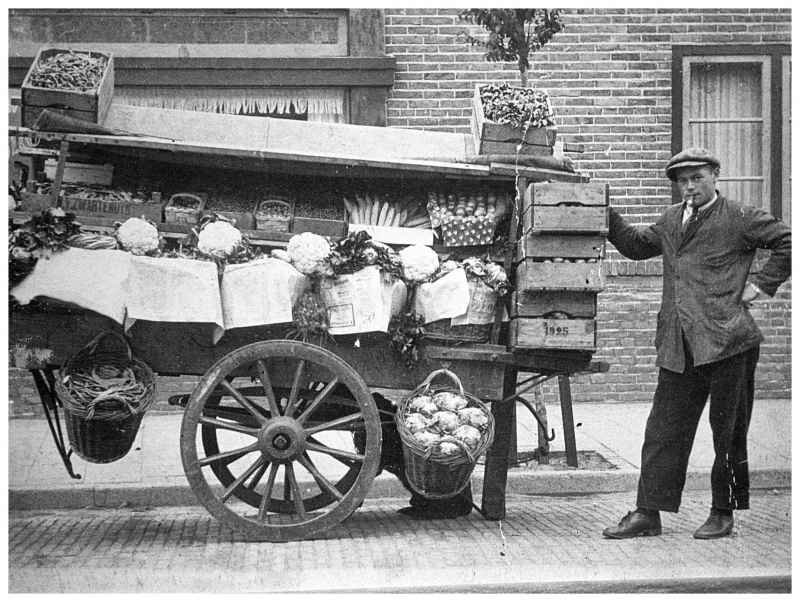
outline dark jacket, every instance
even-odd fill
[[[630,225],[612,208],[610,212],[609,239],[622,254],[631,259],[643,259],[663,255],[663,286],[661,307],[658,315],[655,342],[658,366],[679,373],[683,373],[685,361],[683,339],[687,340],[695,365],[708,364],[742,352],[759,344],[763,337],[749,311],[740,301],[757,247],[771,249],[770,257],[760,272],[750,280],[769,296],[773,296],[780,285],[789,277],[791,269],[791,234],[788,226],[764,211],[720,197],[686,232],[682,233],[683,203],[668,208],[656,224],[644,227]]]

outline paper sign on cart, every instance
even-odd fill
[[[287,262],[272,257],[243,264],[233,264],[225,266],[221,286],[222,307],[225,329],[292,322],[292,308],[302,294],[309,287],[309,279]]]
[[[461,267],[447,274],[434,282],[421,284],[417,289],[414,304],[414,311],[423,317],[426,323],[448,318],[459,316],[467,312],[470,300],[470,291],[465,271]]]
[[[463,314],[452,318],[451,323],[454,326],[459,325],[474,324],[478,325],[487,324],[494,322],[497,297],[496,292],[490,287],[484,283],[478,280],[472,279],[468,281],[470,293],[470,300],[467,311]]]
[[[328,313],[329,331],[332,335],[353,334],[367,332],[386,332],[393,312],[398,312],[404,305],[407,292],[405,284],[381,273],[377,266],[369,266],[355,273],[322,280],[320,292]]]
[[[429,246],[433,245],[433,230],[424,228],[413,228],[381,226],[365,224],[348,224],[348,233],[352,233],[360,231],[366,231],[371,237],[374,240],[388,244],[403,245],[410,245],[419,244]]]
[[[127,315],[124,329],[129,330],[136,320],[169,322],[208,323],[214,324],[213,343],[217,342],[224,332],[224,328],[217,268],[213,262],[174,258],[153,258],[133,255],[127,283]]]

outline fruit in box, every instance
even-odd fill
[[[486,192],[480,190],[475,192],[446,193],[442,192],[429,192],[427,206],[432,226],[441,228],[445,246],[462,246],[492,244],[496,224],[505,213],[507,208],[507,196],[490,191]]]

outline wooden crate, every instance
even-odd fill
[[[579,263],[571,262],[546,262],[526,259],[517,265],[515,287],[517,291],[565,290],[576,291],[599,291],[603,289],[604,283],[602,272],[602,265],[600,261]]]
[[[481,84],[477,84],[474,89],[471,127],[475,144],[475,154],[516,154],[518,145],[522,142],[522,147],[519,152],[526,155],[536,154],[543,155],[552,155],[557,133],[557,128],[552,126],[543,128],[528,128],[523,141],[523,128],[515,128],[509,125],[501,124],[486,119],[483,110],[480,94]]]
[[[608,185],[591,183],[567,183],[546,182],[532,184],[525,190],[523,209],[523,226],[525,234],[558,233],[592,233],[604,235],[608,233]]]
[[[571,350],[596,351],[596,323],[594,319],[513,318],[510,322],[510,342],[512,349],[528,349]]]
[[[35,87],[30,84],[30,79],[33,68],[39,61],[70,50],[53,48],[44,48],[39,50],[23,81],[21,88],[21,122],[23,127],[32,127],[42,110],[47,108],[68,116],[99,124],[104,122],[113,97],[114,85],[114,68],[113,55],[109,53],[78,51],[96,57],[101,56],[107,59],[106,69],[96,90],[86,92]]]
[[[169,223],[194,225],[199,223],[202,217],[206,202],[206,199],[191,193],[176,193],[171,196],[164,207],[164,222]],[[193,203],[193,207],[181,206],[180,198],[187,199]]]
[[[159,202],[143,202],[139,203],[119,201],[92,200],[65,195],[62,200],[62,207],[66,210],[81,216],[89,216],[123,218],[135,217],[148,219],[156,223],[162,222],[163,203]]]
[[[605,236],[598,234],[528,234],[521,238],[518,245],[517,261],[531,258],[602,259],[605,255]]]
[[[511,306],[511,317],[545,317],[558,312],[566,314],[571,318],[595,318],[597,311],[597,293],[593,292],[559,291],[521,291],[512,293]]]

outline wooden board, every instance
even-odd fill
[[[511,307],[511,317],[544,317],[554,312],[562,312],[573,318],[595,318],[597,310],[597,294],[593,292],[559,291],[521,291],[512,294]]]
[[[605,257],[605,237],[597,234],[526,234],[519,240],[517,259],[522,261],[526,258],[582,258],[587,259],[592,258],[599,259]]]
[[[526,199],[531,201],[527,204],[538,205],[550,205],[579,204],[585,206],[600,206],[604,207],[608,205],[609,188],[607,184],[589,182],[583,183],[545,182],[535,182],[530,184],[527,191]]]
[[[594,351],[596,347],[596,324],[594,319],[558,319],[536,318],[513,318],[510,323],[511,349],[564,349]]]
[[[555,233],[583,233],[608,234],[608,207],[574,206],[570,205],[556,206],[532,206],[526,205],[523,220],[524,234]]]
[[[347,222],[343,220],[336,220],[310,217],[294,216],[289,230],[293,233],[312,232],[324,236],[341,237],[346,235],[347,231]]]
[[[88,216],[109,217],[115,219],[125,219],[129,217],[143,217],[157,223],[162,222],[162,203],[150,203],[116,202],[87,200],[78,197],[64,196],[60,205],[66,210],[81,216]]]
[[[581,291],[601,291],[604,285],[601,265],[600,261],[579,263],[569,262],[545,262],[526,259],[518,264],[516,270],[516,291],[523,291],[562,290]]]
[[[105,119],[111,104],[114,88],[114,64],[113,55],[107,53],[89,52],[93,57],[102,56],[107,58],[106,68],[96,90],[87,92],[42,88],[31,85],[30,81],[33,68],[42,60],[67,51],[55,48],[48,48],[39,50],[26,75],[21,88],[22,115],[21,122],[24,127],[32,127],[43,108],[52,108],[63,114],[101,124]]]

